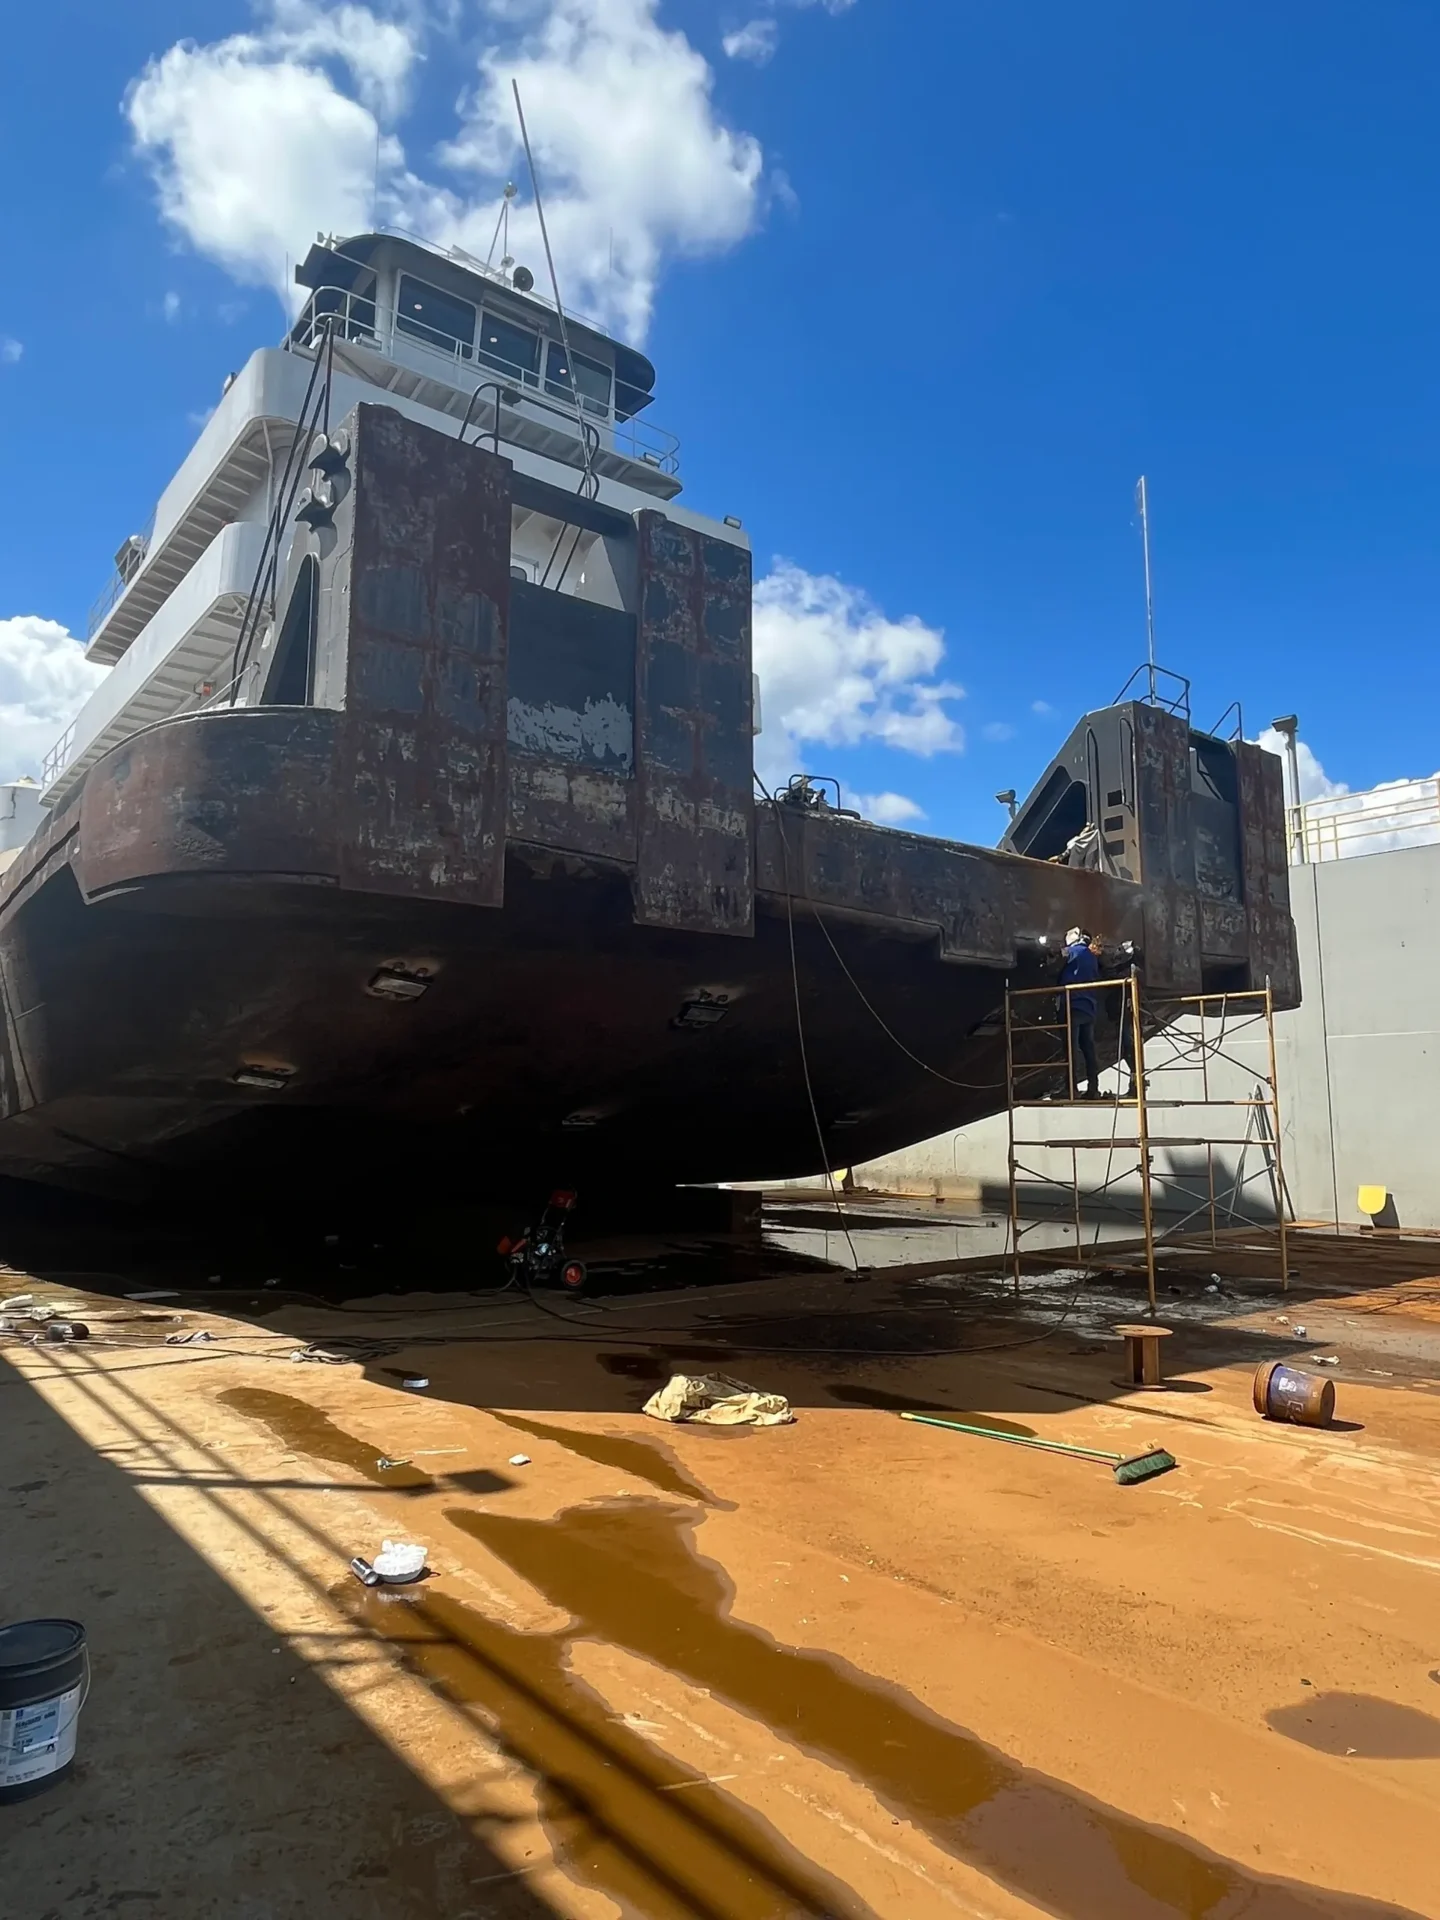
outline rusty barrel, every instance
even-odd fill
[[[1260,1365],[1254,1377],[1253,1394],[1255,1408],[1264,1418],[1318,1427],[1329,1425],[1334,1413],[1335,1388],[1332,1380],[1302,1371],[1277,1360]]]

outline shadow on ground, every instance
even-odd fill
[[[37,1205],[10,1204],[0,1234],[0,1253],[17,1268],[112,1299],[139,1292],[164,1296],[133,1306],[135,1345],[156,1345],[173,1326],[146,1315],[207,1313],[360,1363],[373,1382],[397,1394],[417,1375],[431,1397],[538,1412],[634,1412],[671,1373],[720,1370],[788,1396],[795,1405],[1028,1413],[1063,1400],[1105,1402],[1125,1393],[1114,1327],[1147,1311],[1141,1260],[1120,1244],[1108,1269],[1083,1273],[1065,1265],[1065,1251],[1028,1255],[1020,1298],[1013,1291],[993,1222],[947,1212],[933,1221],[923,1201],[848,1201],[854,1237],[872,1263],[865,1279],[805,1248],[844,1245],[831,1209],[785,1198],[765,1216],[785,1245],[687,1234],[575,1241],[592,1265],[585,1295],[502,1290],[504,1265],[448,1215],[446,1250],[426,1252],[424,1229],[375,1240],[372,1227],[325,1235],[311,1221],[218,1238],[212,1223],[175,1223],[162,1234],[147,1220],[85,1208],[66,1213],[43,1196]],[[1157,1319],[1175,1329],[1164,1356],[1175,1397],[1206,1390],[1187,1376],[1281,1358],[1305,1363],[1316,1343],[1293,1331],[1308,1308],[1370,1283],[1328,1244],[1306,1244],[1282,1304],[1273,1236],[1258,1227],[1210,1246],[1163,1251]],[[1393,1252],[1373,1281],[1382,1291],[1436,1257],[1423,1245]]]
[[[6,1920],[97,1920],[121,1910],[174,1920],[243,1912],[287,1920],[342,1913],[352,1920],[432,1920],[436,1914],[493,1913],[507,1920],[545,1920],[554,1913],[370,1731],[316,1669],[354,1657],[361,1636],[336,1634],[328,1651],[302,1659],[276,1639],[275,1630],[136,1492],[119,1466],[84,1442],[22,1375],[0,1360],[0,1424],[5,1432],[6,1548],[0,1567],[0,1618],[54,1616],[78,1619],[87,1629],[94,1681],[81,1718],[75,1774],[40,1796],[3,1810]],[[115,1452],[144,1462],[148,1447],[137,1431],[116,1438]]]

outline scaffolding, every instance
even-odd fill
[[[1067,1195],[1074,1225],[1076,1264],[1107,1264],[1100,1252],[1100,1220],[1087,1248],[1084,1204],[1103,1205],[1112,1217],[1133,1220],[1142,1230],[1150,1311],[1156,1310],[1156,1244],[1185,1232],[1201,1215],[1208,1216],[1211,1245],[1218,1247],[1222,1213],[1228,1230],[1254,1182],[1267,1181],[1278,1231],[1282,1286],[1288,1289],[1287,1215],[1293,1217],[1283,1170],[1273,995],[1270,987],[1148,1000],[1133,968],[1127,975],[1067,985],[1006,989],[1005,1017],[1010,1245],[1015,1290],[1019,1293],[1023,1236],[1053,1225],[1051,1218],[1021,1220],[1020,1176]],[[1114,1018],[1118,1057],[1100,1066],[1130,1073],[1130,1092],[1083,1097],[1077,1076],[1075,994],[1093,995]],[[1156,1222],[1154,1153],[1156,1148],[1205,1149],[1205,1197],[1177,1219]],[[1030,1127],[1039,1137],[1021,1137],[1027,1115],[1057,1110],[1077,1116],[1077,1128],[1061,1138]],[[1158,1110],[1198,1116],[1183,1134],[1155,1133],[1150,1122]],[[1069,1153],[1069,1178],[1020,1156]],[[1106,1154],[1104,1173],[1097,1181],[1082,1179],[1081,1155]],[[1216,1149],[1239,1150],[1227,1184],[1217,1182]],[[1262,1042],[1261,1066],[1237,1056],[1236,1048]],[[1128,1177],[1139,1185],[1134,1206],[1118,1193]],[[1231,1098],[1222,1089],[1250,1081],[1250,1098]],[[1174,1090],[1175,1098],[1151,1093],[1152,1083]],[[1094,1123],[1081,1130],[1079,1116]],[[1235,1133],[1243,1112],[1244,1133]]]

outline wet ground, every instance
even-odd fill
[[[1297,1235],[1292,1286],[1282,1295],[1272,1237],[1253,1230],[1166,1255],[1160,1306],[1171,1385],[1159,1394],[1125,1388],[1116,1326],[1144,1307],[1139,1260],[1118,1244],[1099,1273],[1030,1257],[1018,1300],[1003,1260],[1004,1224],[912,1202],[856,1202],[847,1240],[825,1207],[788,1199],[770,1210],[764,1248],[692,1236],[595,1242],[587,1296],[437,1289],[438,1262],[370,1241],[274,1245],[15,1224],[0,1287],[84,1316],[91,1337],[69,1346],[0,1333],[6,1508],[0,1614],[82,1619],[95,1663],[75,1778],[1,1815],[5,1920],[81,1920],[124,1912],[183,1920],[620,1915],[756,1920],[788,1915],[1349,1920],[1440,1914],[1440,1241]],[[711,1368],[790,1396],[796,1423],[762,1430],[661,1426],[639,1408],[669,1373]],[[1339,1417],[1325,1432],[1262,1423],[1249,1401],[1258,1362],[1334,1355]],[[431,1575],[413,1588],[366,1590],[347,1568],[389,1538],[424,1544]],[[1158,1443],[1179,1460],[1174,1472],[1121,1487],[1106,1464],[1012,1445],[1029,1435],[1129,1456]],[[903,1409],[987,1427],[986,1438],[900,1420]]]

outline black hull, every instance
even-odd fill
[[[1160,994],[1274,978],[1282,1005],[1296,997],[1277,761],[1253,748],[1210,743],[1235,771],[1234,795],[1192,819],[1195,749],[1184,721],[1136,704],[1090,716],[1074,737],[1080,775],[1057,762],[1026,817],[1055,832],[1053,792],[1124,828],[1125,869],[1105,872],[885,830],[816,806],[756,805],[752,790],[749,554],[651,510],[627,516],[513,475],[508,461],[365,405],[320,453],[332,504],[294,531],[274,659],[258,659],[243,706],[178,717],[134,735],[98,761],[0,882],[0,1175],[241,1210],[284,1196],[364,1191],[464,1198],[536,1181],[664,1185],[787,1177],[866,1160],[1001,1107],[1004,1047],[994,1028],[1007,977],[1033,984],[1067,925],[1138,943]],[[511,581],[511,515],[523,509],[588,529],[613,599],[606,605]],[[386,969],[424,984],[416,999],[382,998]],[[305,632],[299,675],[283,635]]]
[[[542,871],[512,856],[503,910],[360,895],[291,882],[172,877],[88,906],[64,866],[3,927],[7,991],[24,982],[28,997],[12,1022],[13,1116],[0,1123],[0,1173],[140,1198],[204,1175],[237,1196],[417,1181],[449,1197],[501,1193],[517,1181],[625,1182],[634,1187],[784,1177],[817,1171],[821,1156],[800,1062],[788,922],[783,900],[764,903],[750,941],[637,927],[624,878]],[[1003,1040],[974,1028],[992,1022],[1004,990],[997,970],[940,959],[936,937],[898,935],[827,914],[824,930],[802,905],[794,926],[804,1039],[828,1162],[844,1166],[994,1111],[1003,1100]],[[421,999],[394,1003],[368,990],[380,970],[397,965],[433,976]],[[716,1025],[688,1026],[683,1013],[703,993],[726,1004]],[[283,1087],[237,1085],[235,1074],[252,1067],[287,1072]],[[861,992],[897,1038],[934,1072],[916,1065],[881,1028]]]

